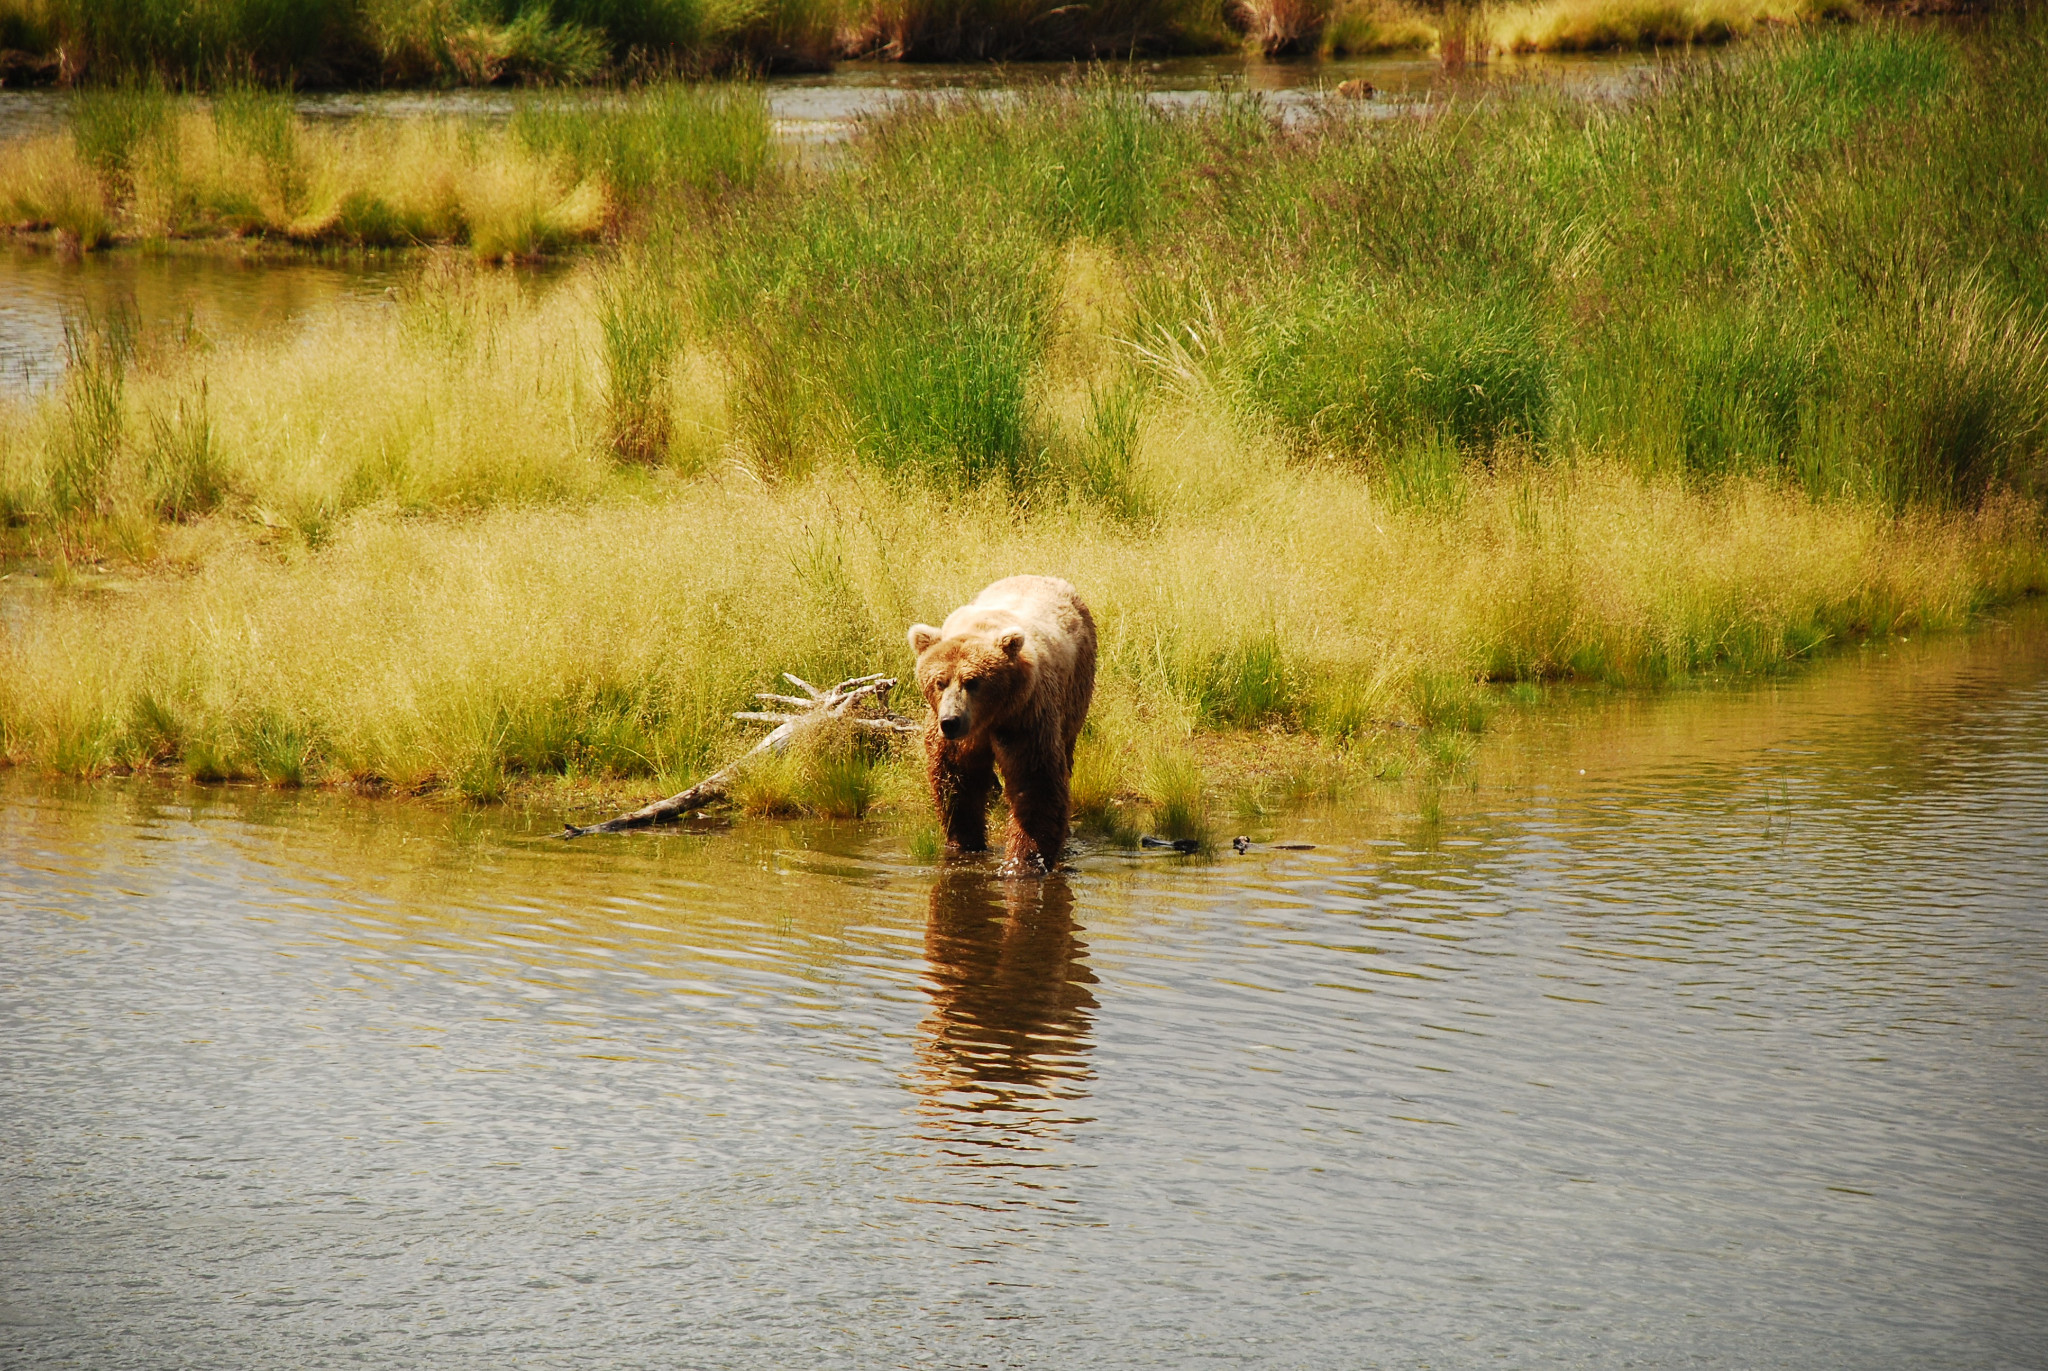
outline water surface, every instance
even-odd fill
[[[0,780],[0,1354],[6,1366],[1295,1366],[2038,1367],[2048,1362],[2048,1027],[2048,622],[2033,611],[1971,638],[1876,648],[1760,689],[1560,702],[1502,723],[1477,776],[1425,821],[1408,791],[1244,822],[1315,850],[1163,860],[1088,848],[1067,879],[1005,884],[976,863],[921,868],[889,825],[774,824],[566,844],[545,836],[561,816],[158,785]]]
[[[66,323],[125,316],[148,338],[185,345],[303,337],[326,321],[350,310],[390,308],[394,290],[417,267],[390,254],[329,261],[247,255],[209,245],[166,251],[112,250],[77,259],[37,243],[0,241],[0,397],[34,395],[62,377],[67,364]]]
[[[1580,97],[1604,99],[1625,96],[1645,74],[1689,56],[1617,52],[1502,55],[1448,75],[1438,59],[1420,52],[1331,59],[1269,59],[1233,54],[1088,64],[1066,62],[960,63],[840,62],[829,71],[772,76],[759,82],[780,135],[800,141],[842,135],[858,117],[879,113],[908,96],[1026,89],[1073,79],[1081,71],[1101,71],[1131,81],[1163,104],[1215,98],[1224,92],[1257,92],[1284,115],[1355,79],[1372,83],[1383,100],[1400,103],[1458,90],[1473,93],[1503,84],[1538,79]],[[604,90],[563,95],[499,88],[307,91],[295,97],[300,114],[312,120],[452,116],[502,121],[531,98],[609,100]],[[68,93],[46,90],[0,90],[0,143],[59,131],[68,125]]]

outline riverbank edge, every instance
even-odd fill
[[[1403,718],[1380,719],[1338,744],[1295,722],[1273,721],[1243,727],[1197,728],[1177,751],[1194,770],[1179,794],[1161,794],[1158,784],[1122,783],[1111,792],[1078,799],[1072,816],[1077,837],[1131,850],[1143,835],[1191,840],[1206,854],[1241,832],[1265,842],[1272,819],[1321,801],[1405,811],[1428,823],[1439,818],[1444,794],[1481,789],[1488,745],[1596,699],[1654,699],[1684,692],[1735,692],[1781,681],[1908,636],[1891,629],[1833,640],[1819,649],[1765,669],[1709,671],[1651,686],[1616,685],[1564,676],[1543,680],[1479,680],[1480,704],[1453,725],[1433,727]],[[671,791],[675,778],[509,774],[490,795],[463,794],[436,777],[412,786],[336,773],[282,783],[251,774],[193,775],[185,758],[111,763],[82,775],[0,752],[0,772],[91,784],[136,779],[227,792],[334,795],[447,812],[514,811],[541,821],[541,826],[598,822],[686,788],[698,775]],[[926,792],[921,739],[899,736],[873,756],[875,797],[855,813],[820,812],[798,799],[789,777],[760,784],[645,832],[701,831],[758,819],[894,823],[927,858],[937,851],[938,833]],[[2013,614],[2048,614],[2048,589],[2030,588],[1978,602],[1961,628],[1915,630],[1913,636],[1966,637],[1993,630]],[[0,581],[33,569],[25,558],[0,569]],[[909,702],[914,682],[897,686],[899,709]]]
[[[461,245],[426,242],[397,246],[341,240],[296,240],[260,233],[237,236],[162,237],[143,235],[116,236],[86,251],[65,240],[60,230],[45,226],[0,226],[0,244],[19,252],[72,263],[87,255],[97,260],[178,258],[266,267],[319,266],[402,266],[415,264]],[[589,258],[600,244],[586,241],[534,257],[513,259],[505,265],[515,267],[561,267]]]

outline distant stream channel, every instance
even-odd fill
[[[1505,1365],[1917,1368],[2043,1367],[2048,1353],[2048,614],[2026,606],[1976,635],[1866,647],[1778,683],[1628,696],[1567,693],[1499,720],[1474,777],[1426,817],[1396,788],[1350,804],[1222,820],[1314,849],[1164,858],[1083,845],[1070,876],[1006,884],[980,862],[917,866],[900,826],[754,821],[708,831],[560,842],[558,815],[129,780],[80,785],[0,772],[0,1365],[41,1367],[1395,1367]]]

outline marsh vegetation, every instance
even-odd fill
[[[559,786],[676,787],[738,746],[728,714],[785,668],[815,680],[909,671],[902,632],[1021,567],[1083,586],[1103,628],[1102,682],[1074,785],[1083,819],[1123,835],[1141,799],[1163,826],[1198,834],[1207,810],[1291,787],[1457,783],[1492,708],[1554,679],[1636,686],[1780,669],[1856,636],[1952,626],[2048,582],[2040,499],[2048,433],[2048,110],[2048,25],[2024,15],[1966,36],[1878,25],[1767,38],[1733,61],[1675,68],[1625,106],[1563,102],[1541,88],[1383,121],[1338,108],[1284,127],[1251,96],[1172,111],[1104,78],[1020,96],[901,107],[823,168],[766,158],[765,113],[742,92],[652,90],[615,109],[535,109],[488,147],[564,193],[594,185],[606,246],[547,291],[530,290],[465,248],[428,253],[390,311],[351,316],[288,346],[155,336],[116,315],[79,320],[63,385],[0,416],[0,513],[16,564],[0,639],[0,750],[16,762],[84,774],[149,765],[281,784],[352,783],[489,800]],[[749,808],[918,812],[919,780],[889,755],[842,747],[751,785]],[[231,145],[189,109],[169,121],[185,149]],[[1248,746],[1288,759],[1280,769],[1230,760]]]
[[[176,239],[265,240],[289,246],[373,249],[439,244],[463,245],[483,258],[534,258],[586,241],[679,198],[750,187],[770,161],[769,130],[758,87],[664,84],[619,94],[593,106],[529,103],[506,127],[452,117],[315,122],[297,115],[289,96],[245,86],[195,100],[147,83],[77,91],[70,100],[68,131],[0,144],[0,219],[20,231],[52,233],[66,252],[90,251],[118,238],[158,243]]]
[[[1524,0],[1492,6],[1459,0],[1103,0],[1061,5],[1047,0],[381,0],[244,0],[196,5],[170,0],[0,0],[0,78],[105,82],[149,76],[179,84],[557,84],[727,72],[821,68],[842,57],[916,61],[1063,60],[1247,49],[1271,55],[1431,50],[1456,63],[1502,52],[1722,42],[1765,27],[1858,17],[1884,0]]]

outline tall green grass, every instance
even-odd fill
[[[1104,508],[1142,509],[1129,371],[1101,372],[1078,421],[1058,414],[1060,255],[1079,242],[1109,249],[1134,306],[1119,332],[1152,387],[1211,402],[1278,434],[1301,459],[1355,462],[1419,503],[1454,506],[1462,467],[1508,451],[1550,459],[1603,450],[1703,481],[1756,475],[1793,480],[1815,494],[1970,500],[2001,484],[2034,490],[2042,478],[2045,287],[2038,255],[2009,250],[2039,233],[2048,141],[2032,92],[2048,75],[2040,18],[2016,18],[1971,54],[1951,34],[1882,26],[1772,41],[1739,60],[1668,72],[1640,102],[1619,109],[1529,95],[1394,123],[1333,112],[1311,128],[1283,133],[1244,101],[1193,114],[1161,112],[1098,80],[1010,105],[909,109],[881,122],[825,185],[760,199],[699,236],[693,316],[745,377],[740,430],[766,466],[784,470],[837,443],[881,469],[957,483],[1078,486]]]
[[[693,86],[664,81],[601,101],[535,98],[522,103],[512,124],[518,138],[539,153],[564,157],[581,177],[599,177],[611,188],[620,206],[648,207],[685,195],[708,195],[731,188],[752,187],[771,165],[770,123],[764,98],[758,89],[733,85]]]

